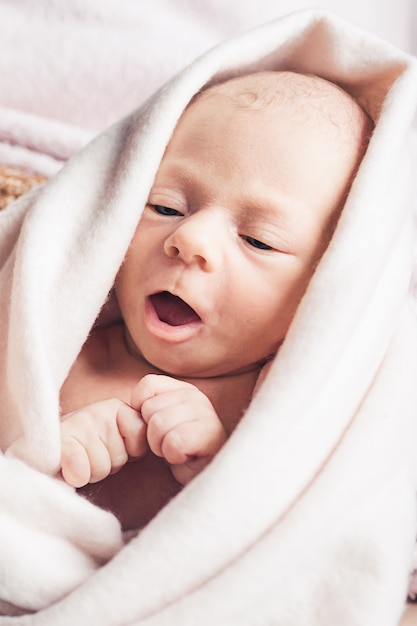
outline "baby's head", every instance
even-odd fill
[[[161,162],[142,217],[116,282],[116,292],[132,346],[148,361],[164,372],[182,377],[203,377],[223,375],[259,367],[278,350],[316,266],[328,243],[371,134],[372,124],[360,106],[342,89],[320,78],[287,72],[262,72],[232,79],[204,90],[193,99],[180,119]]]

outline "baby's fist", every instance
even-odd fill
[[[206,466],[226,441],[226,433],[209,399],[194,385],[167,376],[155,375],[147,375],[134,388],[131,401],[132,407],[139,411],[147,425],[147,437],[150,448],[157,456],[164,457],[171,467],[174,476],[181,484],[186,484]]]

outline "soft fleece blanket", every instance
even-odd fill
[[[410,143],[410,130],[417,103],[417,66],[414,58],[328,14],[306,10],[272,22],[209,51],[162,88],[139,109],[93,141],[42,188],[22,198],[0,214],[0,395],[1,399],[0,518],[0,624],[67,625],[249,625],[316,626],[397,625],[404,606],[416,532],[417,428],[417,324],[410,297],[413,263],[414,159]],[[171,501],[141,533],[125,546],[116,518],[82,499],[74,490],[51,477],[59,466],[59,389],[101,309],[132,236],[161,157],[178,118],[192,95],[208,81],[265,68],[311,72],[338,82],[358,98],[377,124],[373,138],[353,185],[333,239],[312,280],[282,348],[241,423],[211,465]]]

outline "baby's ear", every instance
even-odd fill
[[[258,391],[266,377],[272,365],[274,357],[271,357],[265,364],[262,368],[259,375],[254,388],[253,395],[255,395]]]

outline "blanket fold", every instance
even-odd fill
[[[181,72],[137,110],[97,137],[66,164],[48,183],[13,203],[0,214],[0,295],[9,306],[0,309],[0,448],[0,613],[0,624],[63,625],[223,625],[342,626],[397,625],[404,605],[416,531],[417,461],[413,450],[417,436],[417,323],[410,296],[413,267],[416,156],[409,143],[417,102],[417,60],[324,11],[300,11],[255,29],[210,50]],[[336,82],[358,99],[375,122],[375,130],[331,242],[312,279],[285,340],[267,376],[235,432],[210,465],[125,546],[115,517],[86,502],[54,476],[59,466],[59,389],[106,300],[133,234],[161,158],[178,119],[192,96],[205,84],[262,69],[308,72]],[[66,129],[53,128],[51,147],[45,139],[41,149],[59,160],[74,150],[74,143],[56,148]]]

